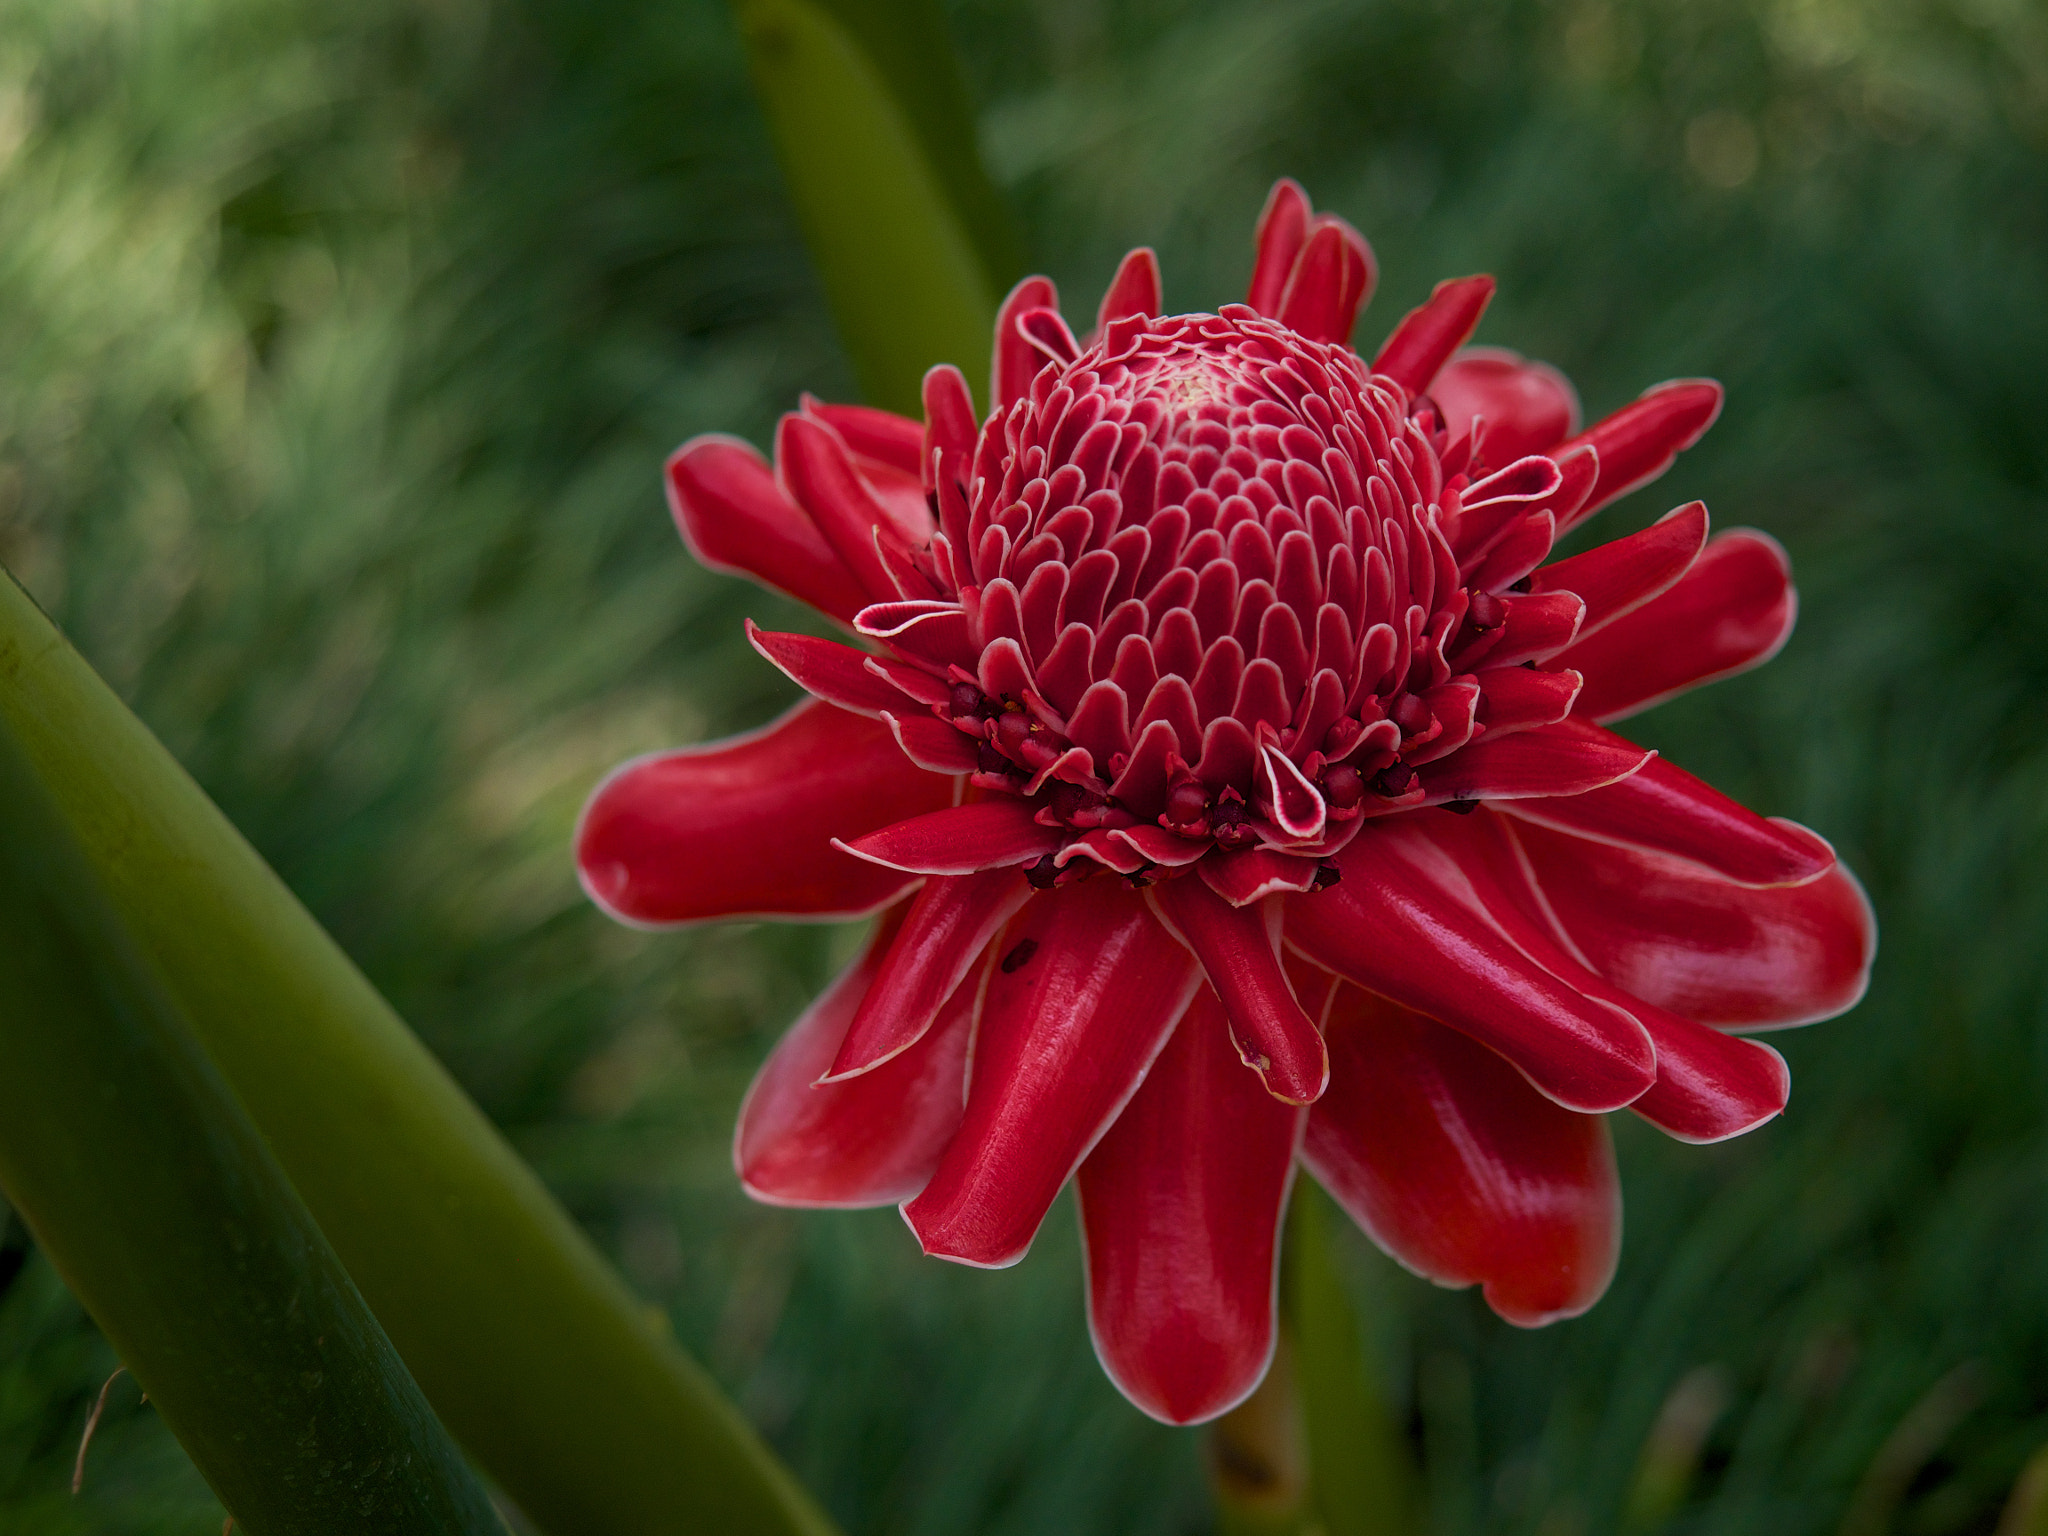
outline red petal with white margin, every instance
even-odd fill
[[[1278,897],[1250,906],[1234,906],[1197,878],[1181,877],[1150,888],[1146,895],[1163,921],[1195,954],[1228,1015],[1232,1038],[1245,1065],[1254,1069],[1272,1096],[1295,1105],[1315,1102],[1328,1082],[1328,1057],[1315,1023],[1296,998],[1280,961],[1279,935],[1283,911]]]
[[[734,1142],[734,1164],[744,1187],[757,1200],[779,1205],[859,1207],[899,1203],[922,1188],[960,1120],[978,977],[962,985],[917,1044],[874,1072],[847,1082],[815,1085],[832,1058],[858,1002],[868,990],[896,927],[894,914],[880,925],[863,954],[798,1019],[762,1066],[741,1107]]]
[[[1295,261],[1281,303],[1280,324],[1312,340],[1347,346],[1358,312],[1369,297],[1377,276],[1375,259],[1368,243],[1354,228],[1334,215],[1321,215],[1311,222],[1307,241]]]
[[[1676,1138],[1697,1143],[1714,1142],[1745,1133],[1783,1112],[1790,1091],[1789,1070],[1775,1051],[1756,1042],[1737,1039],[1677,1015],[1617,987],[1588,967],[1544,898],[1508,818],[1486,812],[1433,828],[1433,837],[1450,850],[1488,908],[1529,956],[1582,994],[1624,1009],[1644,1025],[1657,1049],[1657,1082],[1629,1108]]]
[[[1256,259],[1247,297],[1248,305],[1262,315],[1276,318],[1297,258],[1307,240],[1312,207],[1302,187],[1290,178],[1280,178],[1272,188],[1255,230]]]
[[[1553,658],[1549,665],[1577,669],[1588,679],[1575,708],[1580,715],[1606,723],[1625,718],[1692,688],[1749,670],[1775,656],[1791,633],[1798,609],[1787,556],[1776,540],[1753,530],[1732,530],[1711,540],[1686,575],[1667,591],[1584,642],[1576,642]]]
[[[1656,754],[1582,723],[1566,721],[1483,738],[1445,759],[1422,765],[1417,771],[1428,804],[1468,800],[1511,800],[1579,795],[1635,776]]]
[[[1043,276],[1032,276],[1020,281],[1005,299],[996,318],[991,387],[994,413],[1000,414],[1028,394],[1033,379],[1046,364],[1044,356],[1019,330],[1017,322],[1024,313],[1041,308],[1057,309],[1058,301],[1055,286]]]
[[[884,710],[902,712],[912,700],[889,680],[866,668],[867,653],[835,642],[806,635],[763,631],[750,620],[744,621],[747,635],[755,650],[812,695],[853,713],[876,717]]]
[[[1592,494],[1570,519],[1560,519],[1559,534],[1630,491],[1664,474],[1680,452],[1694,444],[1712,425],[1722,408],[1723,390],[1715,380],[1675,380],[1653,387],[1631,404],[1616,411],[1559,448],[1555,457],[1588,443],[1597,449],[1600,473]]]
[[[906,891],[916,879],[847,856],[833,847],[834,836],[898,822],[951,802],[954,782],[909,766],[885,726],[819,702],[806,702],[760,731],[697,747],[653,754],[626,762],[600,783],[585,807],[574,838],[578,873],[586,891],[606,912],[629,923],[660,925],[738,916],[849,917],[872,911]]]
[[[1137,316],[1149,318],[1158,316],[1162,310],[1162,285],[1157,257],[1150,248],[1140,247],[1129,252],[1120,264],[1098,309],[1097,330],[1102,331],[1114,320]]]
[[[1759,887],[1800,884],[1820,876],[1836,862],[1833,850],[1821,837],[1792,822],[1759,816],[1668,761],[1657,759],[1622,781],[1586,792],[1544,801],[1517,802],[1502,807],[1515,815],[1575,836],[1685,858],[1737,884]]]
[[[1312,1110],[1301,1156],[1312,1173],[1380,1246],[1413,1271],[1445,1285],[1482,1284],[1488,1305],[1509,1322],[1530,1328],[1584,1312],[1606,1290],[1618,1255],[1621,1200],[1605,1121],[1562,1109],[1533,1091],[1506,1063],[1469,1039],[1384,1000],[1347,987],[1340,989],[1329,1030],[1334,1072],[1331,1092]]]
[[[1117,880],[1099,879],[1044,893],[1028,905],[997,942],[1008,966],[991,975],[977,1037],[966,1115],[926,1189],[903,1208],[926,1253],[982,1267],[1004,1267],[1021,1259],[1054,1197],[1130,1099],[1195,993],[1201,973],[1188,952],[1161,927],[1141,898]]]
[[[1580,402],[1569,380],[1554,367],[1496,347],[1465,347],[1438,373],[1427,391],[1441,410],[1452,441],[1469,431],[1474,418],[1484,418],[1483,454],[1487,464],[1506,464],[1527,454],[1544,453],[1578,429]]]
[[[1587,608],[1578,633],[1580,641],[1647,603],[1674,585],[1696,561],[1705,545],[1709,519],[1704,503],[1695,501],[1677,508],[1646,529],[1536,570],[1530,577],[1531,590],[1539,592],[1562,590],[1573,592],[1584,600]]]
[[[1429,299],[1402,319],[1384,343],[1372,364],[1373,372],[1391,377],[1412,395],[1426,392],[1435,376],[1460,346],[1471,336],[1496,287],[1492,277],[1481,275],[1438,283]]]
[[[666,481],[671,510],[686,545],[701,563],[712,569],[746,576],[845,623],[872,599],[807,515],[784,494],[766,460],[745,441],[721,434],[707,434],[687,441],[668,459]]]
[[[1856,1005],[1866,989],[1876,944],[1875,918],[1860,887],[1843,865],[1804,885],[1763,889],[1739,887],[1676,859],[1589,841],[1522,823],[1515,830],[1551,910],[1592,966],[1625,991],[1704,1024],[1733,1029],[1788,1027],[1833,1017]]]
[[[1413,815],[1366,829],[1335,861],[1343,879],[1321,891],[1287,900],[1285,940],[1309,959],[1346,979],[1440,1020],[1508,1057],[1544,1095],[1569,1108],[1594,1113],[1625,1107],[1649,1088],[1655,1077],[1655,1053],[1648,1035],[1633,1015],[1579,994],[1528,957],[1488,912],[1465,874]]]
[[[1040,825],[1030,804],[1011,796],[1001,795],[986,800],[940,810],[882,828],[849,843],[835,840],[835,846],[873,863],[916,874],[961,875],[1024,864],[1058,849],[1067,835],[1064,830]]]
[[[1277,1240],[1305,1112],[1270,1098],[1238,1064],[1216,995],[1203,988],[1127,1107],[1080,1168],[1077,1185],[1087,1255],[1090,1328],[1098,1358],[1124,1394],[1148,1414],[1172,1425],[1212,1419],[1242,1401],[1264,1376],[1274,1349]]]
[[[890,602],[900,595],[875,547],[876,529],[901,539],[901,531],[856,469],[843,441],[822,422],[797,414],[788,414],[779,422],[775,440],[777,473],[789,497],[803,507],[848,570],[852,571],[876,602]]]
[[[954,877],[934,877],[925,883],[879,967],[877,983],[865,997],[830,1068],[833,1080],[869,1072],[917,1042],[983,950],[1031,895],[1031,888],[1015,869],[1004,869]]]

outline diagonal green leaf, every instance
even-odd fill
[[[254,1536],[343,1531],[502,1534],[503,1525],[248,1116],[184,1027],[173,1003],[120,926],[87,865],[7,731],[0,730],[0,1124],[0,1185],[239,1524]]]
[[[697,1365],[671,1343],[526,1166],[252,848],[11,580],[0,581],[0,713],[94,868],[114,910],[253,1119],[437,1411],[471,1454],[546,1530],[625,1536],[692,1531],[818,1536],[832,1526]]]
[[[956,362],[977,386],[987,375],[995,302],[1021,266],[1018,243],[1002,200],[982,169],[964,85],[935,0],[735,0],[735,11],[788,186],[855,373],[871,404],[918,415],[922,374],[936,362]]]

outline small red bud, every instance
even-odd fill
[[[1467,613],[1468,621],[1475,631],[1484,632],[1497,628],[1506,620],[1507,612],[1504,603],[1496,596],[1486,591],[1475,591],[1471,595]]]
[[[1348,765],[1339,764],[1327,769],[1322,780],[1323,793],[1328,804],[1335,809],[1348,810],[1358,805],[1364,797],[1365,787],[1363,779],[1356,769]]]
[[[1165,810],[1165,816],[1168,826],[1176,828],[1193,828],[1200,825],[1208,808],[1208,794],[1205,786],[1198,780],[1189,777],[1174,785],[1168,793]]]
[[[1387,798],[1398,798],[1408,792],[1415,782],[1416,774],[1412,768],[1398,759],[1375,775],[1372,786],[1376,793]]]
[[[1390,715],[1402,732],[1404,740],[1422,734],[1434,721],[1428,708],[1416,694],[1406,694],[1398,701]]]

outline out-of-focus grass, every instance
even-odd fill
[[[855,1532],[1196,1531],[1207,1522],[1194,1439],[1147,1423],[1109,1389],[1087,1351],[1070,1218],[1058,1211],[1026,1265],[989,1275],[922,1261],[892,1213],[808,1217],[747,1206],[726,1169],[728,1123],[748,1073],[851,936],[804,927],[640,936],[599,921],[576,895],[565,846],[580,797],[622,755],[761,721],[787,690],[743,645],[738,619],[803,623],[786,605],[692,567],[660,508],[659,460],[692,431],[765,433],[799,388],[847,393],[721,6],[465,0],[320,11],[269,0],[22,0],[0,11],[0,553],[273,859]],[[961,0],[953,16],[984,106],[984,150],[1023,211],[1037,257],[1085,313],[1125,243],[1157,243],[1177,308],[1236,297],[1264,185],[1289,172],[1375,239],[1387,285],[1360,332],[1370,342],[1441,275],[1492,269],[1503,292],[1482,334],[1565,365],[1597,413],[1663,376],[1709,372],[1732,388],[1724,422],[1663,484],[1605,519],[1622,528],[1693,494],[1791,546],[1807,603],[1798,636],[1776,664],[1639,721],[1641,736],[1762,807],[1824,828],[1868,881],[1885,925],[1874,993],[1851,1018],[1783,1039],[1797,1087],[1785,1121],[1725,1148],[1682,1148],[1622,1126],[1630,1228],[1615,1290],[1588,1318],[1531,1335],[1346,1248],[1388,1388],[1425,1451],[1439,1536],[1621,1531],[1652,1428],[1682,1382],[1721,1396],[1670,1529],[1701,1533],[1981,1532],[2048,1421],[2048,975],[2048,728],[2048,19],[2023,0],[1643,0],[1637,5],[1289,0],[1259,6]],[[220,1516],[155,1420],[117,1388],[75,1504],[66,1495],[76,1433],[112,1357],[33,1256],[0,1299],[0,1531],[209,1532]]]

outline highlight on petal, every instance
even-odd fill
[[[1552,913],[1590,964],[1620,988],[1684,1017],[1723,1029],[1766,1029],[1804,1024],[1836,1016],[1855,1006],[1866,991],[1877,941],[1869,902],[1850,872],[1839,863],[1811,883],[1762,889],[1738,886],[1682,859],[1591,841],[1518,820],[1514,829]]]
[[[946,999],[954,994],[988,944],[1028,898],[1032,889],[1016,869],[999,869],[958,876],[937,876],[925,882],[876,969],[876,981],[863,998],[826,1077],[832,1081],[873,1071],[916,1043],[931,1025]]]
[[[1561,1108],[1532,1089],[1508,1064],[1474,1041],[1380,997],[1347,985],[1340,988],[1328,1028],[1333,1070],[1331,1092],[1311,1110],[1301,1157],[1319,1182],[1387,1253],[1418,1274],[1448,1286],[1482,1285],[1488,1306],[1510,1323],[1530,1328],[1582,1313],[1604,1293],[1618,1258],[1621,1198],[1605,1120]]]
[[[1460,349],[1429,383],[1428,392],[1439,408],[1453,440],[1469,432],[1475,419],[1483,418],[1483,451],[1487,465],[1505,465],[1527,454],[1546,453],[1579,429],[1580,409],[1577,393],[1562,371],[1503,348],[1470,346]]]
[[[1386,340],[1372,364],[1373,372],[1392,378],[1412,395],[1426,392],[1441,368],[1470,337],[1494,292],[1494,279],[1481,275],[1439,282],[1428,300],[1404,318]]]
[[[1668,590],[1590,637],[1558,653],[1550,664],[1579,670],[1588,680],[1575,709],[1584,716],[1605,724],[1629,717],[1690,689],[1744,672],[1774,657],[1790,636],[1797,614],[1797,595],[1791,583],[1789,559],[1777,541],[1755,530],[1737,529],[1712,538],[1687,573]]]
[[[967,1059],[979,989],[978,979],[960,985],[920,1040],[874,1072],[846,1082],[817,1085],[862,997],[871,989],[881,957],[895,938],[903,914],[900,907],[884,918],[862,953],[793,1024],[756,1076],[740,1108],[733,1146],[733,1164],[748,1195],[767,1204],[816,1207],[864,1207],[899,1203],[923,1187],[962,1115]]]
[[[1665,760],[1656,759],[1623,780],[1582,793],[1550,800],[1521,802],[1502,806],[1513,815],[1581,837],[1683,858],[1738,884],[1760,887],[1800,884],[1820,876],[1836,862],[1833,850],[1823,839],[1797,824],[1756,814]]]
[[[1293,1104],[1311,1104],[1322,1094],[1329,1078],[1327,1054],[1315,1022],[1296,997],[1281,963],[1279,939],[1283,912],[1279,898],[1270,897],[1255,906],[1233,906],[1200,879],[1182,877],[1148,888],[1147,897],[1162,920],[1197,958],[1228,1016],[1231,1036],[1244,1064],[1252,1069],[1274,1097]]]
[[[574,840],[579,878],[589,896],[616,919],[649,926],[744,916],[845,918],[873,911],[910,889],[916,878],[850,857],[834,848],[834,836],[903,821],[951,803],[953,781],[917,770],[905,761],[885,725],[812,700],[756,732],[697,747],[656,753],[626,762],[597,786],[582,812]]]
[[[902,1211],[926,1253],[981,1267],[1005,1267],[1022,1258],[1054,1197],[1129,1101],[1194,995],[1201,973],[1189,953],[1160,926],[1139,894],[1108,878],[1041,893],[1013,920],[995,946],[1003,958],[989,981],[977,1036],[966,1113],[928,1185]]]
[[[1559,456],[1581,445],[1592,445],[1599,455],[1599,475],[1591,496],[1570,520],[1560,520],[1560,534],[1620,497],[1662,475],[1682,451],[1697,442],[1717,419],[1723,403],[1723,388],[1711,379],[1682,379],[1659,384],[1560,447]]]
[[[1275,1347],[1278,1241],[1305,1112],[1268,1096],[1237,1061],[1220,1001],[1204,986],[1132,1099],[1079,1169],[1077,1187],[1087,1263],[1089,1324],[1098,1359],[1126,1396],[1150,1416],[1172,1425],[1212,1419],[1242,1401],[1265,1375]]]
[[[1327,889],[1287,900],[1285,942],[1319,966],[1465,1033],[1508,1059],[1543,1095],[1568,1108],[1593,1114],[1627,1106],[1655,1080],[1655,1050],[1641,1023],[1626,1011],[1580,993],[1550,973],[1515,944],[1483,903],[1458,865],[1413,815],[1370,827],[1334,860],[1343,878]]]
[[[1057,850],[1064,840],[1060,829],[1039,824],[1027,802],[1005,796],[929,812],[846,842],[834,839],[833,846],[876,865],[917,874],[962,875],[1025,864]]]
[[[750,444],[726,434],[704,434],[685,443],[669,458],[665,480],[672,515],[686,544],[699,562],[714,570],[743,575],[846,623],[870,600],[866,590],[807,515],[783,491],[767,461]]]

